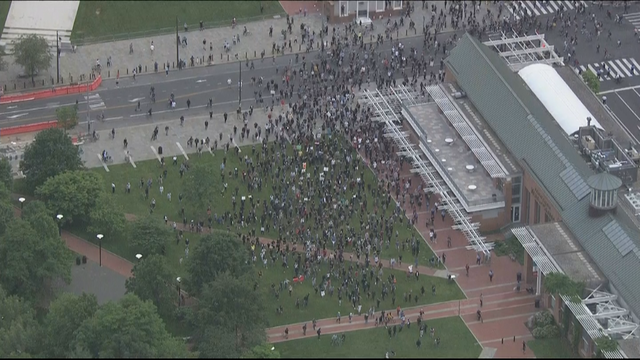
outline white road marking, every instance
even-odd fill
[[[215,155],[211,149],[211,147],[207,146],[207,148],[211,155],[215,157]]]
[[[237,148],[238,148],[239,153],[241,153],[242,149],[241,151],[240,147],[236,144],[235,139],[232,139],[232,144]]]
[[[196,83],[200,83],[208,81],[205,79],[200,79],[202,80],[197,80]]]
[[[9,106],[8,109],[14,109],[18,107],[17,105],[15,106]]]
[[[109,172],[109,170],[106,164],[102,159],[102,158],[101,154],[97,154],[97,156],[100,162],[103,166],[106,172]]]
[[[640,117],[634,111],[620,95],[616,92],[616,94],[619,98],[629,110],[636,118],[639,122],[640,121]]]
[[[126,150],[124,151],[125,157],[128,155],[130,164],[135,168],[136,168],[136,164],[135,164],[131,155],[126,153],[128,152]]]
[[[7,116],[7,118],[11,119],[15,119],[20,117],[28,115],[28,113],[22,113],[14,115],[10,116]]]
[[[177,145],[179,149],[182,153],[186,160],[189,160],[189,158],[187,154],[180,143],[178,142],[176,142],[176,146]]]
[[[131,103],[135,103],[137,102],[145,99],[145,97],[140,97],[142,98],[136,98],[128,101]]]
[[[151,145],[150,147],[152,150],[152,151],[160,163],[162,162],[160,155],[158,154],[154,146]]]

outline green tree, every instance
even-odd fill
[[[75,127],[78,123],[78,105],[73,105],[71,106],[64,106],[56,108],[56,114],[58,123],[58,127],[59,127],[65,130],[69,130]]]
[[[33,77],[37,75],[40,70],[48,70],[51,64],[53,57],[48,42],[44,37],[33,34],[29,34],[27,35],[22,35],[19,39],[12,41],[14,49],[14,62],[24,68],[26,75]]]
[[[133,293],[143,301],[150,300],[158,308],[158,313],[164,316],[171,316],[174,314],[178,298],[178,295],[173,286],[175,275],[168,266],[167,262],[165,257],[160,255],[151,255],[145,257],[132,268],[133,276],[127,279],[125,285],[127,293]]]
[[[582,298],[584,287],[583,283],[574,281],[565,274],[557,272],[554,272],[544,276],[543,285],[544,289],[550,294],[558,294],[567,296],[571,298],[572,302],[580,302]]]
[[[204,212],[211,203],[220,193],[222,189],[220,181],[214,181],[214,179],[218,179],[220,175],[215,168],[209,165],[201,164],[193,164],[184,177],[184,188],[183,186],[184,199],[195,207],[200,212]]]
[[[86,320],[92,318],[98,309],[98,303],[95,295],[85,293],[79,296],[69,293],[63,293],[55,300],[50,305],[49,310],[43,322],[42,352],[42,356],[49,358],[64,358],[75,352],[76,348],[71,346],[80,327]]]
[[[103,182],[100,176],[94,172],[77,170],[75,171],[68,171],[53,177],[48,180],[36,189],[35,195],[44,200],[47,206],[52,212],[62,214],[64,223],[72,223],[75,219],[89,224],[91,212],[96,208],[97,200],[104,191],[102,186]]]
[[[4,184],[0,182],[0,235],[4,233],[8,224],[14,219],[15,210],[10,201],[10,191],[6,188]]]
[[[103,191],[97,196],[95,204],[89,213],[89,221],[88,231],[96,234],[101,233],[112,238],[119,237],[124,234],[126,225],[126,219],[123,211],[113,198]]]
[[[189,357],[185,344],[179,340],[174,338],[168,333],[162,320],[157,313],[155,306],[149,301],[144,302],[132,294],[128,294],[118,302],[110,302],[104,305],[95,313],[93,317],[85,321],[77,331],[75,345],[87,349],[93,358],[141,358],[174,357]]]
[[[8,296],[4,290],[0,287],[0,358],[17,357],[30,356],[36,345],[39,326],[35,318],[35,313],[29,304],[22,299],[16,296]]]
[[[599,358],[602,354],[602,352],[610,352],[614,351],[618,349],[618,343],[607,335],[604,335],[594,340],[596,344],[598,350],[597,352],[599,356]]]
[[[6,53],[6,51],[5,46],[0,46],[0,71],[4,71],[7,70],[7,63],[5,59]]]
[[[13,181],[12,166],[8,159],[4,157],[3,156],[0,160],[0,182],[4,183],[7,189],[11,190],[13,186]]]
[[[242,354],[240,350],[236,348],[235,332],[229,330],[218,325],[210,325],[198,339],[197,346],[200,358],[224,358],[228,359],[235,358],[240,358]]]
[[[582,72],[582,77],[585,82],[590,89],[596,94],[600,93],[599,92],[600,82],[596,75],[590,70],[588,69],[589,70]]]
[[[263,342],[266,336],[265,329],[266,325],[264,301],[262,293],[254,289],[248,276],[235,277],[228,272],[218,274],[215,280],[205,286],[199,298],[197,310],[192,313],[192,323],[196,326],[195,337],[201,357],[213,357],[217,352],[216,347],[226,346],[206,332],[213,326],[233,334],[232,341],[236,351],[235,357],[243,354]]]
[[[58,225],[54,219],[54,215],[46,206],[43,201],[36,200],[28,202],[24,207],[22,214],[22,219],[28,222],[37,233],[43,236],[54,237],[58,237]]]
[[[26,178],[26,183],[31,192],[51,178],[66,171],[80,170],[83,166],[77,148],[72,142],[70,137],[66,135],[62,129],[53,128],[41,131],[35,136],[35,140],[26,147],[24,155],[24,159],[20,161],[20,168],[23,172]]]
[[[220,273],[229,272],[232,276],[239,277],[247,274],[250,270],[248,253],[236,236],[232,234],[220,232],[214,232],[201,238],[200,242],[195,246],[186,263],[187,271],[189,275],[186,283],[187,287],[192,295],[198,296],[203,289],[204,285],[215,279]]]
[[[149,215],[136,219],[131,225],[131,236],[129,241],[133,251],[147,255],[156,254],[161,254],[163,249],[170,240],[171,236],[171,232],[170,228],[164,225],[160,219],[159,219]]]
[[[243,355],[243,358],[262,359],[277,359],[281,358],[281,355],[277,349],[271,344],[266,342],[252,348],[248,352]]]
[[[71,269],[73,256],[56,232],[54,237],[46,233],[38,233],[27,220],[15,219],[8,226],[0,240],[0,282],[9,294],[17,295],[32,299],[44,292],[44,288],[50,280],[60,278],[69,283],[71,276]],[[53,222],[53,219],[45,218],[40,220]],[[49,224],[46,228],[55,228],[55,224]]]

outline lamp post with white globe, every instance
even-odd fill
[[[101,260],[102,248],[102,240],[104,236],[103,234],[97,234],[96,238],[97,237],[99,241],[99,266],[102,266]]]

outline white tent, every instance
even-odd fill
[[[544,64],[532,64],[520,70],[518,73],[533,92],[564,131],[567,135],[571,136],[575,134],[581,126],[587,126],[587,118],[592,117],[591,125],[595,126],[600,129],[603,129],[596,119],[586,108],[556,71],[551,66]]]

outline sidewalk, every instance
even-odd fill
[[[176,64],[176,42],[175,34],[174,34],[82,46],[78,47],[76,53],[62,52],[60,62],[60,74],[66,84],[70,82],[72,76],[75,83],[81,75],[89,75],[98,58],[102,66],[102,75],[104,79],[115,78],[119,70],[120,78],[131,73],[134,67],[142,67],[142,73],[154,71],[154,64],[158,63],[159,71],[163,71],[163,64],[169,62],[173,68]],[[202,62],[203,56],[206,64],[209,55],[213,55],[214,65],[223,62],[234,61],[234,56],[237,52],[239,58],[244,59],[246,55],[250,59],[260,58],[260,52],[265,49],[266,57],[271,56],[271,48],[274,43],[282,45],[283,41],[281,30],[286,29],[286,19],[282,17],[263,21],[239,24],[234,30],[229,27],[206,29],[202,31],[195,29],[185,32],[179,27],[179,37],[187,36],[188,46],[179,48],[179,58],[189,63],[192,56]],[[318,33],[323,25],[323,16],[309,9],[307,16],[299,15],[293,16],[294,22],[291,35],[287,34],[287,43],[290,39],[294,52],[305,51],[304,45],[300,50],[300,41],[301,35],[300,24],[308,25],[311,33]],[[442,2],[427,1],[426,9],[422,10],[422,2],[414,1],[415,11],[412,16],[416,25],[417,31],[408,31],[408,20],[393,37],[401,39],[409,37],[420,36],[424,18],[427,24],[431,18],[430,5],[435,2],[440,10],[443,6]],[[8,66],[7,70],[0,73],[0,84],[11,84],[8,90],[12,91],[12,85],[22,71],[21,67],[14,64],[12,55],[6,55]],[[35,78],[36,85],[44,80],[47,87],[51,87],[51,79],[56,77],[56,63],[55,56],[48,73]],[[379,34],[384,34],[386,19],[372,19],[375,27],[371,36],[364,41],[369,42]],[[233,35],[240,36],[241,40],[229,53],[225,53],[223,46],[226,39],[231,45]],[[344,29],[344,24],[336,25],[328,24],[330,35],[334,26],[339,30]],[[484,16],[487,6],[483,3],[477,18]],[[250,33],[246,36],[241,36],[245,25]],[[107,68],[107,59],[110,55],[112,59],[112,66]],[[268,37],[269,27],[273,27],[273,37]],[[128,53],[130,43],[134,49],[133,55]],[[152,40],[156,49],[151,53],[150,47]],[[452,31],[449,23],[443,32]],[[26,82],[21,80],[16,91]],[[203,50],[203,40],[207,41]],[[27,83],[27,91],[32,85]],[[399,18],[391,18],[392,22]],[[297,38],[298,44],[293,44]],[[308,3],[313,7],[313,2]]]

